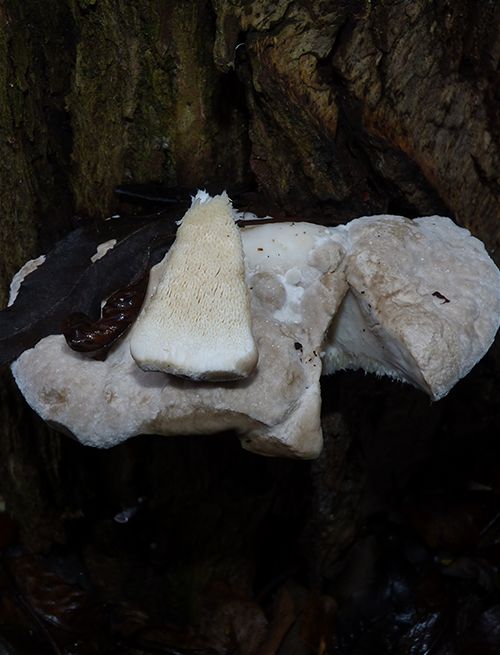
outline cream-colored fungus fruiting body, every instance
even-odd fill
[[[253,335],[249,296],[245,278],[244,254],[231,203],[226,193],[211,199],[202,193],[194,197],[192,205],[182,220],[174,244],[157,270],[159,281],[154,290],[150,286],[144,306],[132,330],[130,347],[132,356],[141,369],[176,374],[196,380],[230,380],[247,377],[255,367],[258,355]]]
[[[247,378],[230,382],[197,382],[139,368],[130,354],[130,333],[112,349],[105,362],[94,361],[70,350],[61,335],[49,336],[24,353],[11,365],[16,381],[30,405],[46,420],[71,433],[88,446],[108,447],[138,434],[209,434],[228,429],[236,430],[244,447],[261,454],[308,458],[318,456],[322,445],[320,375],[344,368],[360,368],[412,383],[436,399],[442,397],[484,355],[494,338],[500,324],[500,273],[478,240],[443,216],[409,220],[395,215],[359,218],[333,229],[300,222],[241,227],[241,238],[245,255],[245,276],[249,293],[253,334],[259,355],[257,366]],[[151,295],[162,281],[164,261],[152,269],[150,279]]]

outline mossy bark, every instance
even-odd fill
[[[436,212],[450,214],[481,238],[500,262],[500,213],[498,201],[499,125],[495,88],[500,10],[498,3],[438,2],[286,2],[215,0],[217,18],[216,61],[222,71],[233,65],[236,39],[245,44],[245,61],[238,66],[246,78],[249,99],[252,166],[260,187],[289,211],[293,205],[305,215],[321,212],[337,220],[365,214],[389,212],[413,216]]]
[[[72,185],[77,211],[100,215],[111,210],[113,203],[112,187],[120,183],[158,182],[169,185],[200,186],[209,181],[223,183],[228,179],[240,182],[246,177],[245,124],[237,105],[224,97],[224,81],[216,69],[211,55],[214,38],[214,16],[209,2],[168,3],[144,1],[132,3],[101,0],[90,7],[77,3],[72,10],[78,33],[75,62],[67,102],[74,135],[72,158]]]

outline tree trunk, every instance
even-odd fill
[[[256,202],[302,220],[320,215],[332,226],[365,214],[394,213],[412,217],[436,213],[449,215],[483,241],[496,262],[500,264],[498,83],[500,5],[495,0],[335,1],[202,0],[198,1],[124,0],[0,0],[0,297],[5,306],[9,280],[24,261],[44,251],[70,228],[73,214],[104,218],[119,207],[112,188],[126,183],[189,187],[244,187],[255,192]],[[35,552],[46,551],[55,543],[70,543],[76,524],[93,533],[85,538],[86,562],[96,585],[107,560],[99,548],[121,541],[112,518],[126,507],[146,507],[148,538],[166,560],[160,580],[152,584],[152,593],[179,622],[203,622],[202,591],[216,581],[237,586],[242,595],[290,574],[301,561],[308,590],[325,591],[337,579],[339,558],[354,541],[361,522],[381,509],[394,508],[424,474],[430,485],[443,478],[464,486],[478,468],[481,484],[493,486],[500,480],[491,434],[500,433],[497,403],[500,360],[498,344],[473,374],[443,401],[431,407],[417,391],[353,374],[342,374],[324,384],[325,453],[314,463],[264,461],[237,450],[232,439],[177,439],[141,438],[107,452],[92,452],[49,430],[22,402],[6,371],[1,378],[0,486],[6,506],[21,528],[21,542]],[[473,447],[468,437],[479,430],[480,438]],[[135,598],[146,591],[134,582]],[[147,573],[135,562],[138,578]]]

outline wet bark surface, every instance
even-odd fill
[[[201,438],[139,438],[107,452],[88,450],[50,430],[24,405],[5,370],[0,381],[0,548],[0,647],[7,653],[413,653],[498,653],[499,411],[500,358],[497,344],[480,365],[443,400],[433,406],[416,390],[354,372],[323,381],[324,454],[315,462],[268,461],[241,451],[233,435]],[[178,2],[107,0],[58,0],[51,2],[0,0],[0,274],[2,306],[11,276],[27,258],[40,254],[71,228],[73,214],[100,219],[121,208],[112,187],[125,184],[246,189],[251,208],[337,224],[365,214],[387,212],[410,216],[448,214],[484,241],[495,262],[500,263],[498,77],[498,2],[458,2],[230,0]]]

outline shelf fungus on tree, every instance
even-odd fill
[[[175,242],[157,270],[159,278],[154,290],[150,287],[146,301],[132,330],[130,348],[133,359],[144,370],[165,372],[197,380],[230,380],[247,377],[255,367],[258,355],[253,335],[249,296],[245,278],[244,254],[239,231],[235,221],[235,212],[226,193],[212,198],[203,192],[198,192],[178,229]]]
[[[320,375],[345,368],[358,368],[411,383],[438,400],[488,351],[500,324],[500,273],[480,242],[449,219],[437,216],[410,220],[395,215],[358,218],[346,225],[333,228],[298,222],[245,225],[240,228],[251,320],[239,325],[250,326],[258,353],[258,362],[246,377],[229,381],[197,379],[237,369],[206,362],[203,340],[190,354],[203,360],[197,369],[183,353],[175,365],[169,362],[161,372],[140,369],[129,349],[144,367],[156,360],[154,349],[163,337],[157,330],[149,354],[140,353],[138,331],[148,327],[140,322],[110,349],[106,361],[95,361],[70,350],[61,335],[50,335],[19,357],[12,365],[14,376],[27,401],[44,419],[88,445],[109,447],[132,436],[146,433],[170,435],[214,433],[229,429],[236,430],[244,447],[261,454],[310,458],[318,455],[322,447]],[[175,262],[175,249],[151,269],[147,303],[165,294],[165,286]],[[234,220],[226,197],[199,197],[193,207],[208,212],[221,202]],[[165,328],[172,353],[184,335]],[[215,289],[200,276],[193,288],[196,294]],[[186,286],[182,302],[189,318],[191,297]],[[194,252],[189,243],[178,249],[184,258]],[[233,240],[229,260],[238,263]],[[248,352],[252,351],[249,332],[244,332]],[[173,307],[176,321],[182,307]],[[214,316],[213,330],[221,323]],[[182,373],[180,378],[164,371]],[[220,255],[221,268],[226,256]]]

